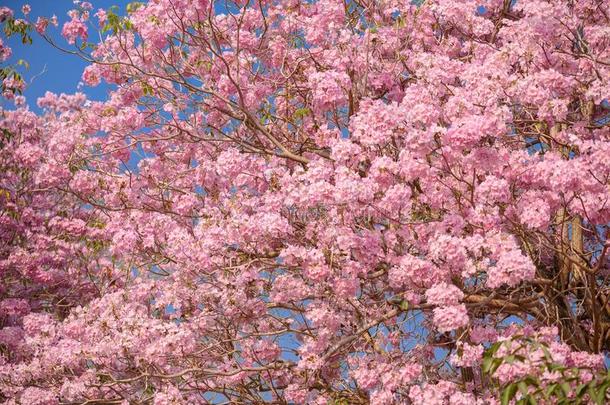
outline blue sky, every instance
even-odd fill
[[[73,93],[77,91],[77,87],[83,70],[87,63],[75,56],[63,53],[49,44],[37,33],[32,32],[33,45],[21,45],[19,37],[13,37],[8,41],[13,50],[13,55],[8,62],[13,63],[22,58],[30,64],[29,69],[21,71],[28,85],[24,92],[31,109],[38,110],[36,106],[36,99],[48,91],[56,93]],[[50,25],[48,31],[58,44],[68,49],[72,47],[60,35],[62,24],[70,19],[66,13],[74,7],[73,0],[0,0],[0,6],[6,6],[14,10],[15,17],[22,18],[21,7],[25,4],[29,4],[32,9],[29,19],[35,21],[38,16],[48,16],[57,15],[60,25],[56,28]],[[125,6],[133,0],[92,0],[94,11],[100,8],[107,9],[114,5],[119,6],[124,13]],[[95,88],[83,87],[81,90],[94,100],[100,100],[104,98],[107,90],[103,85]],[[94,32],[90,26],[90,38],[93,37]]]

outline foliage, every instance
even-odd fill
[[[579,404],[594,403],[600,405],[607,403],[610,384],[610,372],[602,373],[598,372],[600,365],[596,364],[596,360],[589,364],[575,362],[571,362],[567,359],[557,359],[548,343],[529,337],[516,335],[506,340],[494,343],[484,354],[482,364],[482,371],[494,379],[499,386],[501,405],[508,404],[515,400],[517,404],[522,405],[543,403],[564,404]],[[521,368],[518,376],[513,375],[509,378],[502,374]],[[591,361],[591,357],[585,360]]]

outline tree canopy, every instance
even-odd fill
[[[605,364],[610,346],[610,240],[610,2],[602,0],[421,0],[258,0],[230,1],[152,0],[99,11],[88,2],[77,2],[67,19],[33,15],[35,10],[0,7],[4,38],[0,40],[2,95],[0,126],[0,400],[7,404],[207,404],[503,404],[606,403],[610,377]],[[85,93],[45,95],[29,107],[24,95],[23,61],[15,62],[6,38],[17,36],[26,48],[31,41],[48,41],[62,58],[82,58],[90,63],[80,79],[88,86],[106,86],[106,99],[90,100]],[[65,40],[55,41],[53,31],[60,31]]]

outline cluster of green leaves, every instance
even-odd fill
[[[133,25],[129,19],[129,18],[122,16],[118,15],[119,10],[119,6],[113,6],[108,9],[106,13],[107,21],[105,25],[100,32],[105,33],[110,31],[115,35],[120,32],[125,31],[129,31],[133,29]],[[134,12],[145,3],[139,2],[130,2],[126,7],[127,14],[130,14]]]
[[[299,120],[303,119],[303,118],[311,113],[311,111],[309,108],[305,107],[301,107],[301,108],[296,109],[293,114],[294,119]]]
[[[20,73],[16,70],[14,66],[6,66],[1,68],[0,69],[0,81],[4,82],[3,81],[8,78],[12,77],[19,82],[23,82],[23,78]],[[8,87],[2,82],[2,92],[9,91],[13,93],[21,94],[22,90],[19,88]],[[18,62],[19,65],[24,65],[27,69],[28,64],[23,60],[20,59]]]
[[[32,38],[30,34],[32,30],[31,25],[21,20],[17,20],[12,17],[8,17],[3,21],[4,25],[2,29],[4,34],[7,38],[11,38],[14,34],[20,36],[22,44],[32,44]],[[0,82],[3,82],[5,79],[13,77],[17,82],[23,82],[23,78],[16,68],[22,65],[25,69],[29,69],[29,65],[24,59],[19,59],[14,67],[11,65],[0,67]],[[20,88],[8,88],[2,83],[2,92],[9,91],[13,93],[21,94],[22,92]]]
[[[3,129],[0,129],[0,149],[3,149],[5,145],[9,143],[14,136],[12,132],[5,128],[1,128]]]
[[[607,394],[610,387],[610,371],[595,370],[587,368],[568,367],[554,362],[549,349],[545,344],[523,336],[515,336],[511,340],[503,342],[497,342],[486,350],[483,357],[482,370],[499,389],[501,404],[506,405],[513,403],[517,405],[535,405],[541,402],[565,405],[594,403],[598,405],[606,404],[609,400]],[[540,350],[544,353],[544,358],[539,365],[536,375],[528,375],[516,381],[503,385],[498,382],[494,375],[501,365],[528,361],[524,353]],[[506,344],[511,344],[511,350],[507,356],[497,357],[496,355],[501,346]],[[543,381],[538,377],[545,372],[560,376],[554,381]],[[594,376],[590,381],[584,382],[584,373],[590,373]]]
[[[32,44],[32,38],[30,34],[32,29],[31,24],[27,23],[22,20],[17,20],[12,17],[8,17],[4,22],[3,32],[8,39],[14,35],[20,35],[22,44]]]

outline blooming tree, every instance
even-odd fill
[[[20,94],[24,82],[12,67],[3,68],[4,105],[0,121],[0,397],[6,404],[179,404],[183,403],[456,404],[604,402],[610,381],[603,362],[610,348],[610,275],[608,230],[610,208],[610,4],[603,0],[312,1],[284,0],[215,1],[155,0],[104,10],[80,1],[64,22],[0,8],[5,34],[45,40],[90,62],[81,79],[87,85],[108,87],[105,101],[88,101],[85,95],[46,95],[37,101],[42,113],[31,112]],[[0,41],[0,59],[10,63],[11,49]],[[66,42],[55,42],[51,33],[55,24]]]

